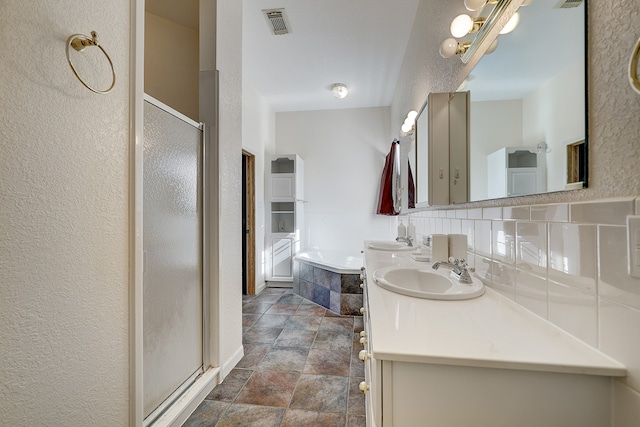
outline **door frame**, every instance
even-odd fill
[[[246,235],[246,263],[243,263],[243,271],[246,267],[247,289],[247,295],[255,295],[255,285],[256,281],[255,264],[256,257],[255,230],[255,155],[243,149],[242,154],[246,161],[245,172],[245,179],[246,189],[243,198],[246,202],[244,215],[246,215],[246,224],[248,231]]]

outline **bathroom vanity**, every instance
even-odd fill
[[[371,427],[456,426],[583,427],[602,427],[611,425],[611,378],[627,375],[624,366],[521,307],[488,287],[480,297],[463,300],[434,300],[401,295],[378,286],[373,279],[375,271],[386,267],[431,268],[431,263],[412,260],[409,251],[374,250],[365,246],[364,303],[364,329],[361,340],[364,350],[359,354],[365,365],[365,381],[359,386],[366,395],[367,425]]]

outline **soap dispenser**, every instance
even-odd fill
[[[410,216],[408,219],[407,233],[407,237],[412,240],[410,241],[415,241],[416,234],[415,225],[412,223],[411,218]]]
[[[402,221],[401,219],[397,229],[397,237],[406,237],[407,231],[407,230],[405,226]]]

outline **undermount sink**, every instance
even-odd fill
[[[408,246],[407,244],[393,241],[382,241],[378,242],[371,242],[366,245],[370,249],[388,251],[399,251],[414,250],[416,247]]]
[[[374,272],[373,277],[374,282],[379,286],[390,291],[400,294],[413,297],[438,300],[462,300],[476,298],[484,293],[484,286],[482,282],[474,277],[471,284],[460,283],[454,278],[442,274],[431,269],[399,267],[385,267]]]

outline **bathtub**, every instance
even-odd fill
[[[359,311],[363,303],[360,275],[363,264],[362,255],[338,251],[309,250],[297,254],[294,260],[293,291],[304,298],[324,307],[337,314],[344,315],[361,315]]]

